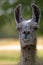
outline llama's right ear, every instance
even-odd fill
[[[20,4],[18,5],[17,5],[14,12],[15,12],[15,18],[17,23],[19,23],[23,20],[21,15],[21,11],[22,5]]]

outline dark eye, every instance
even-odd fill
[[[24,34],[26,34],[25,30],[23,33]]]
[[[38,28],[39,27],[34,27],[34,30],[37,30]]]
[[[16,28],[18,29],[19,32],[20,30],[20,28]]]
[[[17,28],[18,32],[19,31],[23,28]]]

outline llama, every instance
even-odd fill
[[[38,6],[36,4],[32,3],[31,5],[32,9],[32,18],[28,20],[24,20],[21,14],[22,5],[20,4],[15,8],[15,12],[16,26],[19,33],[20,42],[21,48],[21,60],[20,65],[36,65],[36,40],[37,42],[36,32],[39,27],[40,17],[40,10]]]

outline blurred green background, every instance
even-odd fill
[[[22,4],[22,14],[24,18],[24,19],[28,19],[32,17],[31,3],[34,2],[40,7],[41,12],[41,16],[40,27],[37,34],[39,35],[37,36],[43,35],[43,0],[0,0],[0,38],[5,37],[12,37],[17,38],[18,37],[18,33],[16,29],[15,19],[14,14],[14,10],[16,6],[20,3]]]

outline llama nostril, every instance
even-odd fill
[[[30,34],[30,31],[25,31],[22,33],[26,35]]]
[[[30,31],[26,31],[28,32],[24,31],[24,33],[23,31],[24,37],[26,40],[29,39],[30,35]]]
[[[29,30],[27,33],[28,34],[30,34]]]

